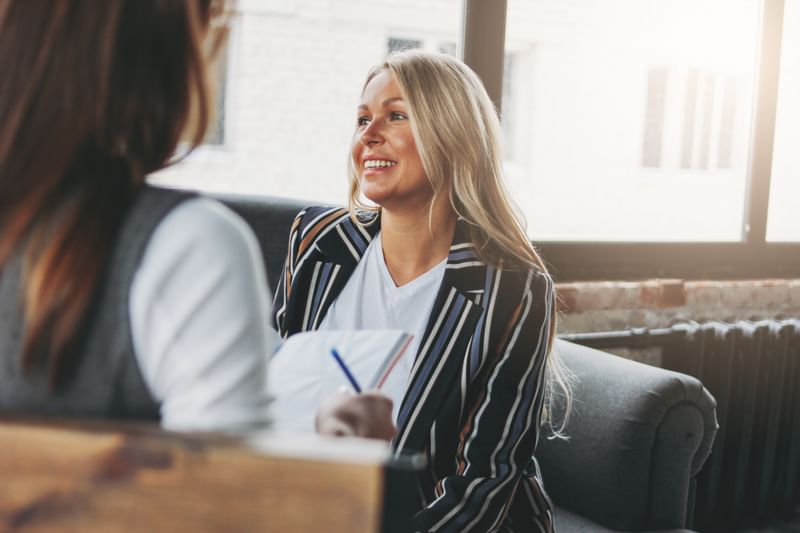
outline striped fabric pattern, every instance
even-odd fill
[[[554,292],[552,278],[536,270],[522,271],[494,268],[480,260],[468,238],[466,224],[458,221],[445,272],[412,369],[409,384],[398,415],[398,433],[392,444],[396,454],[419,451],[427,455],[429,465],[420,478],[421,509],[413,519],[416,531],[520,531],[553,532],[552,505],[544,490],[534,456],[543,401],[548,332]],[[317,328],[332,302],[338,297],[370,242],[380,229],[380,216],[374,215],[367,227],[354,223],[345,209],[313,207],[302,210],[292,225],[286,266],[275,295],[275,325],[282,336]]]

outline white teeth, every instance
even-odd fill
[[[390,167],[396,165],[396,163],[391,161],[383,160],[368,160],[364,162],[364,168]]]

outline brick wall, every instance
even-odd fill
[[[738,281],[690,281],[671,279],[661,279],[641,282],[587,282],[558,284],[560,303],[559,332],[564,333],[577,333],[624,330],[636,327],[651,328],[667,327],[678,320],[726,320],[800,317],[800,279],[784,280],[773,279]],[[656,365],[660,364],[660,349],[638,350],[615,349],[611,351],[627,357]]]

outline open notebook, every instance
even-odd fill
[[[320,403],[343,385],[352,388],[345,374],[331,355],[331,350],[336,349],[355,378],[363,389],[379,388],[394,398],[395,412],[399,405],[413,361],[407,352],[412,336],[400,330],[331,330],[298,333],[288,338],[270,360],[267,379],[269,393],[274,398],[271,406],[273,429],[281,431],[313,432],[315,414]]]

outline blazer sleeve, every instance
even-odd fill
[[[526,469],[532,458],[537,442],[543,404],[547,355],[550,349],[549,335],[554,297],[553,282],[548,275],[536,272],[518,273],[522,278],[523,284],[520,291],[519,283],[511,283],[511,287],[498,291],[504,301],[486,301],[484,306],[496,306],[491,322],[490,344],[480,383],[469,391],[458,442],[455,474],[438,480],[435,489],[436,499],[414,517],[416,531],[479,532],[494,531],[502,526],[517,490],[539,503],[539,512],[526,520],[539,520],[541,531],[551,531],[552,518],[546,496],[531,493],[530,486],[541,488],[539,481],[525,487],[520,484],[531,474]],[[515,274],[504,272],[506,276],[513,279]]]
[[[287,333],[286,320],[286,307],[290,298],[293,278],[303,232],[302,231],[303,222],[306,209],[303,209],[295,218],[291,226],[287,252],[283,270],[278,284],[275,293],[272,310],[272,319],[273,325],[282,337],[285,337]]]

